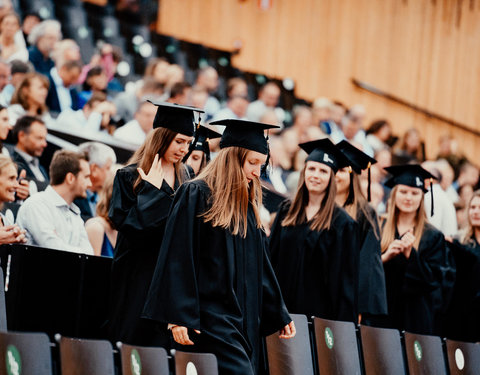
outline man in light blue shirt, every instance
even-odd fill
[[[28,243],[32,245],[66,251],[94,255],[93,250],[84,227],[84,223],[80,215],[80,210],[73,202],[75,198],[86,198],[86,190],[91,187],[89,165],[85,155],[65,150],[59,150],[54,155],[50,167],[50,184],[45,191],[33,195],[24,202],[17,213],[17,224],[26,230]]]

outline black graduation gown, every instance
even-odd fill
[[[381,255],[380,232],[374,209],[367,205],[366,209],[374,220],[375,228],[367,218],[363,211],[359,210],[357,221],[359,225],[361,246],[359,260],[359,295],[358,299],[359,305],[358,311],[362,316],[362,324],[373,318],[373,315],[386,315],[388,311],[387,306],[385,278]]]
[[[266,253],[266,238],[263,230],[257,229],[253,211],[249,208],[247,234],[246,239],[205,222],[199,215],[207,210],[210,191],[205,181],[197,180],[182,185],[177,192],[166,226],[165,234],[144,312],[144,317],[159,322],[175,324],[202,331],[200,335],[190,332],[194,346],[177,346],[183,351],[210,352],[216,355],[221,375],[248,375],[257,373],[260,335],[269,335],[281,329],[291,321],[281,296],[280,290]]]
[[[426,224],[418,249],[413,249],[408,260],[402,253],[384,264],[387,291],[388,315],[385,326],[415,333],[441,335],[443,331],[443,318],[450,302],[455,280],[455,266],[450,252],[446,246],[443,234],[431,225]],[[401,237],[397,233],[397,238]]]
[[[447,245],[451,250],[455,260],[457,271],[457,275],[455,283],[454,291],[447,319],[448,324],[447,337],[456,340],[474,342],[480,341],[480,244],[473,238],[466,244],[462,244],[456,240],[452,243],[447,242]]]
[[[273,226],[270,239],[270,249],[272,264],[276,273],[287,308],[292,313],[304,314],[308,316],[315,316],[327,319],[357,322],[358,318],[357,304],[358,292],[358,259],[360,248],[358,225],[342,208],[335,207],[330,230],[312,231],[308,222],[297,226],[281,226],[281,222],[286,215],[290,206],[290,202],[284,202],[280,208]]]
[[[111,285],[111,300],[108,326],[109,336],[112,341],[122,341],[130,344],[141,345],[157,345],[168,346],[168,335],[158,336],[154,331],[154,325],[150,322],[140,318],[155,267],[167,217],[173,200],[174,192],[165,180],[160,190],[145,180],[141,182],[136,195],[133,190],[133,185],[138,175],[135,164],[118,170],[114,182],[109,217],[118,231],[118,235],[113,259]]]

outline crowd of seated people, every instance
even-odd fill
[[[432,237],[443,252],[450,242],[460,260],[463,251],[473,251],[480,248],[479,167],[462,152],[458,140],[449,135],[441,136],[438,156],[433,158],[428,148],[436,146],[423,139],[421,130],[377,115],[361,104],[343,102],[337,98],[319,97],[311,103],[300,101],[291,108],[286,108],[282,99],[283,87],[273,80],[265,82],[254,97],[243,76],[228,77],[222,86],[215,66],[200,67],[193,80],[187,83],[184,68],[163,58],[151,58],[140,80],[122,86],[116,76],[116,68],[122,57],[115,46],[104,44],[86,65],[82,61],[82,52],[76,42],[62,37],[60,22],[53,20],[43,20],[37,15],[26,14],[23,20],[11,12],[0,17],[0,203],[2,207],[0,219],[0,244],[21,243],[97,256],[114,257],[118,233],[119,243],[125,234],[115,226],[109,214],[116,170],[125,166],[117,165],[117,156],[112,148],[99,141],[103,139],[138,148],[137,156],[145,157],[142,150],[156,135],[154,124],[158,108],[150,102],[167,102],[200,108],[202,124],[229,119],[247,120],[279,126],[269,131],[269,166],[260,178],[283,199],[298,200],[308,172],[305,167],[311,160],[300,144],[327,138],[336,144],[346,141],[377,161],[362,168],[351,179],[345,166],[340,169],[347,187],[341,192],[347,196],[355,181],[355,194],[364,196],[362,209],[375,219],[374,232],[387,267],[387,281],[395,277],[399,260],[416,261],[414,249],[427,248]],[[421,201],[415,209],[416,219],[406,220],[408,210],[399,200],[404,191],[388,183],[391,176],[385,168],[406,164],[421,164],[434,178],[421,188]],[[80,133],[95,141],[79,145],[75,151],[65,149],[56,151],[48,165],[42,164],[49,130],[54,128],[73,133]],[[266,233],[277,237],[279,249],[282,235],[288,238],[288,232],[276,216],[278,212],[301,228],[301,210],[294,215],[286,206],[270,208],[265,204],[261,214]],[[332,213],[341,212],[347,228],[358,218],[347,209],[353,202],[334,203],[336,193],[329,189]],[[406,230],[404,239],[394,229],[409,226],[420,217],[422,234]],[[220,151],[220,138],[208,140],[212,161]],[[319,233],[328,239],[330,226],[338,217],[330,217]],[[15,218],[7,208],[12,202],[19,207]],[[336,168],[329,168],[330,185],[334,184]],[[354,310],[346,312],[347,320],[355,321],[357,317]],[[173,135],[163,153],[176,142]],[[211,125],[220,135],[225,127]],[[142,184],[155,191],[155,187],[146,180]],[[136,176],[135,190],[142,179]],[[173,183],[169,191],[180,187]],[[398,294],[402,285],[394,285]],[[331,315],[336,320],[344,315]],[[281,285],[290,285],[289,279]],[[324,207],[323,201],[316,206]]]

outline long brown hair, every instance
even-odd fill
[[[355,172],[351,172],[352,179],[350,180],[353,185],[353,197],[350,197],[350,190],[345,203],[343,207],[346,211],[353,219],[357,221],[359,217],[360,212],[362,213],[371,225],[373,229],[375,237],[378,239],[379,235],[377,228],[378,228],[378,223],[376,217],[372,216],[371,211],[368,210],[368,204],[367,200],[364,196],[361,188],[360,177]],[[346,203],[350,201],[350,205]]]
[[[150,131],[144,142],[129,160],[127,164],[137,164],[137,167],[142,168],[146,175],[148,174],[156,154],[158,153],[160,157],[163,157],[171,143],[175,138],[178,133],[166,128],[160,127]],[[181,184],[186,180],[186,174],[181,162],[174,163],[176,180]],[[138,176],[133,187],[135,192],[142,180],[140,175]]]
[[[296,193],[290,208],[281,224],[283,226],[294,226],[302,224],[307,221],[306,213],[305,209],[309,201],[309,193],[305,183],[305,177],[306,163],[300,173],[299,181]],[[335,175],[332,169],[330,171],[330,175],[329,182],[319,209],[317,213],[313,217],[311,221],[310,228],[315,231],[326,230],[330,229],[333,213],[335,206],[336,188]]]
[[[398,184],[392,190],[387,205],[387,214],[382,232],[381,241],[381,249],[382,253],[386,251],[388,247],[395,239],[396,230],[399,213],[400,212],[395,203],[395,199],[398,189]],[[424,207],[424,199],[423,195],[419,207],[418,207],[415,219],[414,233],[415,239],[414,246],[417,250],[427,221],[427,218]]]
[[[31,86],[31,82],[35,79],[39,79],[46,88],[49,89],[50,84],[47,77],[38,73],[32,72],[30,73],[26,73],[24,77],[20,82],[16,88],[11,100],[11,104],[19,104],[27,111],[29,110],[28,95],[26,92]],[[48,110],[47,106],[43,103],[35,115],[41,115]]]
[[[101,217],[106,220],[109,225],[113,228],[114,226],[113,222],[109,218],[108,214],[110,207],[110,203],[112,195],[113,189],[113,185],[115,174],[112,173],[112,175],[108,176],[106,180],[104,185],[99,194],[99,199],[96,208],[96,212],[97,216]]]
[[[221,149],[216,158],[205,167],[196,179],[205,181],[211,190],[210,207],[206,212],[201,215],[206,223],[210,223],[214,227],[219,227],[230,230],[233,235],[239,234],[245,238],[247,233],[247,215],[250,203],[256,218],[258,228],[262,227],[260,216],[260,207],[262,203],[262,193],[259,179],[254,179],[248,184],[242,168],[245,162],[249,150],[238,147],[229,147]]]
[[[468,203],[467,210],[467,216],[468,218],[466,227],[462,234],[460,239],[462,244],[471,244],[475,235],[475,229],[472,225],[470,218],[469,212],[473,199],[477,197],[480,197],[480,190],[476,190],[472,195],[472,196]]]

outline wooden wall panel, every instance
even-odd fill
[[[320,95],[341,100],[347,104],[362,103],[367,107],[369,118],[387,117],[393,122],[396,132],[400,133],[412,126],[417,127],[427,141],[427,153],[431,156],[436,153],[438,136],[449,133],[453,134],[462,142],[462,148],[473,158],[480,158],[480,139],[440,121],[434,121],[411,110],[354,87],[350,81],[353,77],[438,114],[480,130],[480,50],[480,0],[273,0],[273,7],[267,11],[259,10],[256,0],[161,0],[157,31],[185,40],[225,50],[234,50],[236,42],[242,41],[241,51],[233,60],[234,66],[247,71],[256,72],[279,78],[290,77],[296,81],[296,94],[300,97],[312,100]]]

